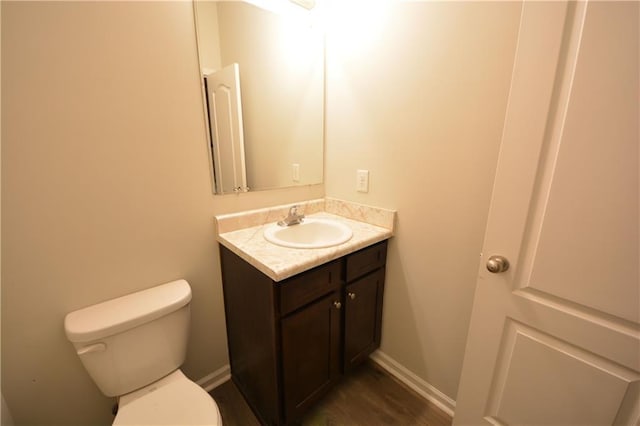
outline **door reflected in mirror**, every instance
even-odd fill
[[[324,35],[310,24],[309,19],[299,19],[303,14],[287,15],[265,10],[243,1],[194,1],[199,56],[214,183],[214,192],[218,194],[251,191],[323,183],[324,98]]]

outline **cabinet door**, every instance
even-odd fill
[[[382,268],[348,285],[345,291],[345,330],[344,371],[346,372],[366,359],[380,344],[382,307],[382,300],[384,285],[385,269]]]
[[[339,292],[334,292],[320,300],[282,319],[281,323],[282,341],[282,365],[284,392],[284,405],[285,419],[287,423],[300,417],[312,403],[325,393],[340,375],[341,307]]]

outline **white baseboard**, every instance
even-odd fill
[[[216,387],[230,379],[230,367],[228,363],[219,369],[200,379],[196,383],[209,392]]]
[[[418,394],[437,406],[453,418],[456,402],[441,392],[436,388],[420,378],[393,359],[379,350],[370,355],[371,359],[382,368]]]

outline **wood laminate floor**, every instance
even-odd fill
[[[324,426],[353,425],[423,425],[440,426],[451,425],[452,421],[451,417],[392,377],[373,362],[369,362],[364,364],[341,381],[314,407],[302,421],[302,425]],[[234,384],[230,380],[209,392],[220,408],[224,426],[252,426],[260,424]]]

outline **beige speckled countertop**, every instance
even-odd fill
[[[282,247],[268,242],[263,237],[264,229],[272,225],[285,215],[274,217],[273,210],[280,212],[287,210],[288,206],[282,206],[263,213],[267,210],[250,212],[249,214],[260,214],[271,220],[262,224],[217,233],[217,241],[275,281],[280,281],[307,270],[389,238],[393,235],[393,225],[395,218],[395,211],[374,208],[332,199],[298,203],[302,209],[307,208],[307,218],[329,218],[345,224],[353,230],[353,236],[349,241],[333,247],[313,249],[299,249]],[[241,215],[216,216],[218,230],[226,231],[225,220],[232,218],[235,223]],[[381,226],[365,222],[368,217],[375,217],[369,221],[387,226]],[[356,216],[358,220],[344,216]],[[336,214],[326,210],[331,210],[340,214]]]

